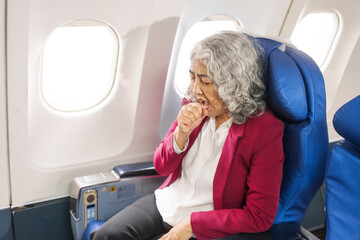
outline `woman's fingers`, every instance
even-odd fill
[[[195,119],[197,119],[201,118],[202,108],[200,103],[190,103],[184,106],[185,111],[186,110],[195,116]]]
[[[191,125],[194,121],[191,119],[185,116],[180,116],[179,119],[181,123],[187,125]]]
[[[188,119],[192,121],[193,122],[194,122],[200,117],[198,117],[196,112],[188,111],[184,111],[182,114],[183,117]]]
[[[190,103],[188,104],[183,106],[180,110],[177,118],[178,126],[177,130],[175,130],[175,140],[179,147],[184,146],[185,143],[189,136],[192,132],[201,122],[206,115],[204,115],[204,111],[199,103]]]
[[[184,125],[191,128],[191,127],[195,128],[199,123],[199,119],[200,121],[203,117],[202,115],[203,111],[200,104],[198,103],[191,103],[182,107],[179,113],[178,117],[178,121],[179,125]]]

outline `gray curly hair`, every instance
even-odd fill
[[[243,124],[247,119],[255,114],[260,115],[264,112],[266,107],[265,98],[265,87],[262,81],[263,73],[262,66],[263,56],[262,49],[256,43],[255,39],[251,39],[249,35],[240,32],[230,31],[223,31],[202,40],[195,45],[191,53],[191,60],[197,59],[207,67],[207,74],[212,77],[213,82],[221,100],[225,103],[230,117],[233,117],[234,124]],[[196,97],[189,86],[187,100],[194,100]]]

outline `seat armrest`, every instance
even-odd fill
[[[114,166],[113,170],[120,178],[137,177],[154,176],[158,175],[153,164],[153,162],[143,162],[139,163],[129,164]]]

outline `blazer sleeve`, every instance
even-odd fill
[[[213,239],[244,232],[244,233],[261,232],[268,230],[271,226],[275,218],[278,206],[282,174],[284,156],[282,143],[283,129],[283,123],[277,119],[269,125],[260,127],[258,129],[259,136],[256,137],[256,142],[254,146],[246,183],[248,188],[245,198],[245,204],[242,208],[236,209],[223,209],[205,212],[196,212],[191,214],[191,225],[194,233],[198,239]]]
[[[174,172],[180,165],[183,157],[185,155],[186,151],[182,152],[183,153],[178,154],[174,151],[173,144],[173,133],[178,125],[177,119],[171,124],[170,128],[164,138],[156,149],[154,153],[154,157],[153,159],[155,170],[156,170],[158,174],[162,175],[167,176]],[[190,102],[184,98],[182,103],[182,107]]]
[[[153,158],[155,170],[161,175],[168,175],[175,171],[179,166],[183,157],[184,153],[177,154],[174,150],[173,145],[173,133],[175,130],[177,126],[177,121],[174,121],[171,126],[168,132],[164,138],[156,149],[154,155],[154,160]]]

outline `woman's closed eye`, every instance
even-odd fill
[[[208,75],[204,74],[197,74],[197,76],[200,80],[200,83],[205,86],[206,86],[212,83],[212,81],[210,81],[210,79]],[[189,71],[190,75],[190,79],[192,82],[196,81],[196,77],[195,73],[190,70]]]
[[[212,83],[205,81],[201,79],[201,84],[205,86],[209,85],[210,84]]]

